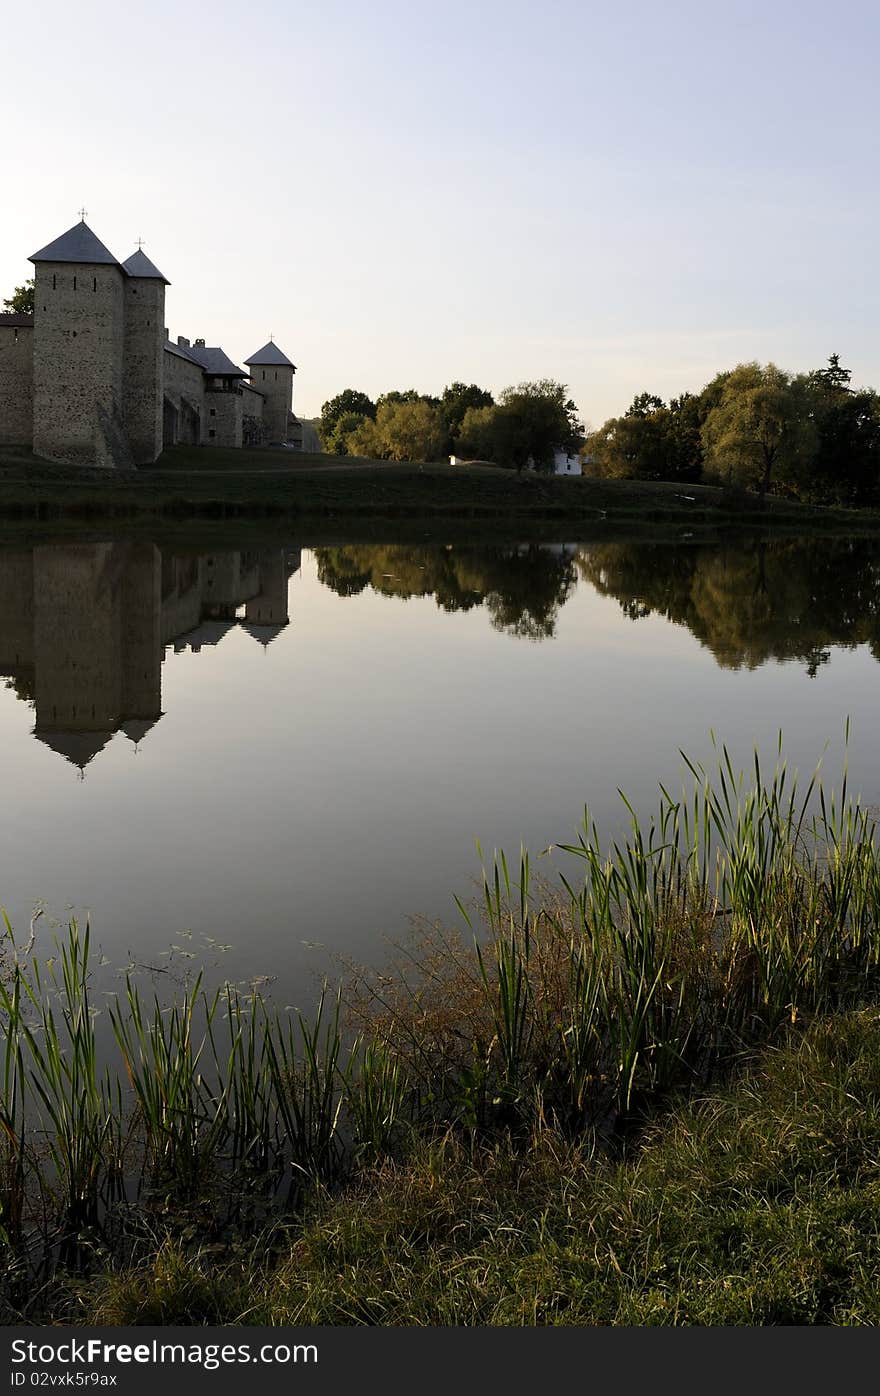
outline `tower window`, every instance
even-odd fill
[[[212,418],[216,415],[216,411],[213,407],[209,410],[209,414]]]
[[[209,438],[214,439],[216,434],[214,429],[210,429],[208,435],[209,433]]]
[[[278,376],[276,370],[274,377],[276,382]]]
[[[266,376],[265,371],[266,370],[262,370],[262,380],[264,381]]]
[[[96,292],[97,288],[97,279],[95,276],[93,279],[93,292]]]
[[[55,290],[57,286],[57,281],[56,274],[53,274],[53,290]]]
[[[77,332],[78,331],[74,330],[72,332],[72,337],[77,337]]]
[[[77,288],[77,278],[75,275],[73,278],[73,289],[76,290]]]

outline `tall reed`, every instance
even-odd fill
[[[403,1148],[412,1131],[564,1128],[611,1133],[656,1105],[670,1090],[711,1079],[742,1052],[810,1016],[867,1000],[880,985],[880,863],[874,821],[843,784],[835,795],[815,775],[803,785],[786,770],[780,747],[776,767],[767,776],[756,756],[748,779],[721,746],[713,773],[684,756],[690,786],[676,799],[662,786],[658,811],[645,821],[626,803],[627,832],[606,846],[587,812],[575,843],[563,846],[575,861],[554,892],[533,888],[528,853],[513,871],[500,853],[486,873],[481,917],[470,948],[410,962],[409,969],[362,980],[357,1024],[339,992],[322,994],[314,1017],[280,1014],[258,994],[206,990],[200,976],[171,1003],[143,996],[133,978],[108,1007],[115,1049],[102,1061],[95,1031],[89,930],[72,922],[52,964],[17,948],[7,922],[9,951],[0,984],[0,1226],[10,1256],[34,1245],[57,1255],[84,1228],[101,1228],[120,1206],[225,1205],[255,1191],[280,1206],[295,1205],[311,1187],[337,1185],[365,1160]]]

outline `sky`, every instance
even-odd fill
[[[858,384],[880,385],[880,294],[875,268],[879,207],[877,69],[880,9],[874,0],[692,0],[597,2],[494,0],[340,0],[194,4],[155,0],[137,7],[94,0],[46,0],[3,13],[8,61],[0,94],[0,299],[31,273],[27,257],[71,226],[84,206],[90,227],[121,261],[144,239],[144,250],[169,279],[165,316],[171,333],[222,345],[239,363],[272,336],[297,365],[293,406],[305,418],[347,386],[375,395],[396,387],[436,394],[457,378],[498,391],[511,383],[548,377],[567,383],[585,421],[594,426],[626,409],[635,393],[697,391],[719,370],[752,358],[801,372],[838,353]]]

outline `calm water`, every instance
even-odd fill
[[[480,867],[475,847],[540,850],[573,837],[586,802],[609,834],[623,823],[617,786],[642,810],[654,808],[658,781],[681,783],[680,749],[707,758],[712,728],[746,762],[756,742],[770,755],[782,725],[790,763],[810,770],[830,739],[827,767],[838,773],[845,719],[851,717],[850,771],[866,802],[880,804],[880,544],[839,540],[716,549],[622,544],[452,548],[367,545],[315,550],[277,544],[209,553],[123,542],[0,550],[0,768],[0,901],[22,930],[38,902],[56,919],[89,912],[95,935],[112,962],[166,965],[169,946],[218,964],[232,978],[275,977],[281,999],[312,1000],[312,974],[332,969],[334,955],[381,962],[384,938],[404,935],[412,913],[458,921],[453,896],[470,897]],[[552,876],[561,863],[558,851],[536,865]]]

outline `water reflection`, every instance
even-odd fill
[[[724,547],[651,545],[635,543],[462,546],[371,544],[315,548],[318,582],[343,598],[368,591],[398,598],[433,597],[440,610],[452,613],[483,607],[493,629],[534,641],[551,639],[579,580],[601,595],[616,599],[626,617],[636,620],[655,614],[688,629],[725,669],[757,668],[771,659],[800,661],[811,676],[828,660],[831,645],[866,645],[880,659],[880,549],[873,539],[752,541]],[[119,730],[137,745],[162,715],[162,663],[166,650],[199,652],[238,628],[268,646],[289,623],[289,582],[301,563],[300,548],[280,545],[199,553],[160,547],[143,541],[56,544],[0,552],[0,675],[35,712],[34,736],[82,770]]]
[[[874,658],[880,659],[880,549],[876,540],[847,538],[740,542],[735,546],[690,548],[613,543],[581,549],[577,570],[600,594],[617,598],[625,615],[636,621],[654,613],[686,628],[710,650],[720,667],[755,669],[772,659],[801,661],[811,677],[830,657],[829,647],[867,645]]]
[[[363,545],[315,549],[319,580],[342,596],[356,595],[369,586],[375,591],[404,598],[433,595],[439,608],[453,613],[484,605],[493,628],[535,641],[553,637],[559,609],[574,591],[577,576],[574,563],[577,544],[525,544],[485,547]]]
[[[288,581],[301,562],[298,550],[224,551],[201,555],[164,554],[151,542],[131,541],[41,546],[21,551],[0,551],[0,672],[20,697],[35,707],[35,736],[82,770],[120,729],[137,745],[162,715],[161,666],[165,646],[198,651],[205,645],[214,645],[236,625],[266,646],[288,623]]]

